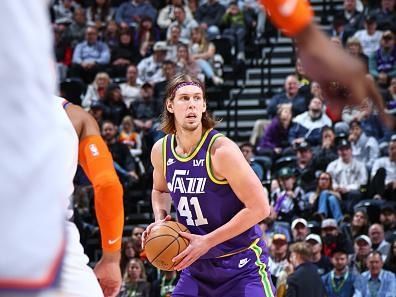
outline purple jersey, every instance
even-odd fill
[[[235,194],[226,180],[217,180],[213,175],[211,171],[210,149],[215,140],[219,137],[224,136],[217,131],[210,129],[204,134],[197,147],[191,155],[187,157],[180,157],[175,151],[175,135],[169,135],[165,136],[163,144],[163,156],[164,168],[167,185],[175,207],[177,214],[178,221],[186,226],[192,234],[204,235],[209,233],[230,221],[245,206]],[[239,251],[249,247],[252,242],[261,237],[262,233],[257,224],[239,235],[216,246],[211,249],[199,259],[207,259],[219,257]]]

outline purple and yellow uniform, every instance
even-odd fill
[[[225,224],[245,206],[235,194],[226,180],[217,180],[211,170],[210,149],[215,140],[222,135],[215,130],[209,129],[203,136],[194,152],[187,157],[180,157],[175,151],[175,135],[166,135],[163,142],[163,151],[164,173],[170,194],[177,212],[178,221],[186,226],[192,234],[204,235],[211,232]],[[268,256],[265,244],[261,239],[261,229],[256,225],[239,235],[212,248],[198,260],[182,272],[179,282],[172,296],[264,296],[269,297],[274,295],[274,290],[271,283],[267,267],[268,263]]]

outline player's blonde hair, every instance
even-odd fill
[[[179,74],[175,76],[168,82],[166,90],[165,98],[163,106],[163,111],[161,117],[161,125],[160,127],[163,132],[167,134],[175,134],[176,130],[174,114],[168,111],[166,107],[167,101],[170,100],[170,101],[174,100],[176,91],[180,87],[184,84],[188,85],[189,84],[197,86],[201,88],[203,95],[204,100],[206,101],[205,87],[199,80],[187,74]],[[216,124],[216,122],[212,115],[206,110],[202,116],[202,124],[204,131],[214,127]]]

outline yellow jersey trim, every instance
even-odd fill
[[[217,179],[214,175],[212,170],[210,152],[211,148],[215,140],[220,137],[221,137],[225,136],[221,134],[216,134],[211,140],[209,144],[208,149],[206,153],[206,168],[208,175],[212,181],[213,182],[217,184],[223,185],[228,184],[228,181],[224,179],[222,180]]]
[[[183,162],[187,162],[193,159],[197,154],[203,145],[209,133],[212,129],[208,129],[203,135],[200,140],[198,145],[191,154],[186,157],[183,157],[177,154],[174,148],[175,135],[173,133],[171,140],[171,148],[173,156],[179,161]]]

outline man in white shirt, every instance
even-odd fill
[[[333,179],[333,186],[334,190],[340,193],[346,208],[349,212],[353,212],[353,206],[363,197],[359,188],[367,183],[367,171],[365,165],[361,162],[355,159],[352,154],[351,144],[347,139],[343,139],[339,141],[337,148],[339,158],[331,162],[328,166],[326,171],[330,173]]]
[[[371,172],[371,178],[372,178],[370,190],[370,196],[380,198],[391,199],[392,197],[396,197],[396,134],[391,137],[388,149],[388,156],[377,159],[374,163]]]
[[[154,44],[153,49],[154,53],[150,56],[140,61],[137,67],[138,71],[138,77],[143,84],[147,82],[151,84],[155,84],[157,82],[164,80],[164,77],[162,71],[162,64],[166,57],[167,52],[168,48],[166,42],[162,41],[159,41]]]
[[[365,28],[364,30],[360,30],[355,33],[354,37],[358,38],[362,46],[363,52],[368,57],[379,48],[382,35],[382,32],[377,30],[377,23],[376,16],[371,14],[370,14],[366,17],[365,21],[365,25],[364,23]]]

